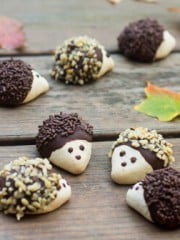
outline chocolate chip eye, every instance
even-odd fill
[[[136,191],[139,190],[139,187],[136,187],[135,189]]]
[[[130,159],[132,163],[135,163],[137,159],[135,158],[137,157],[131,157],[131,159]]]
[[[85,148],[83,145],[80,145],[79,148],[82,152]]]
[[[73,152],[73,148],[71,146],[69,149],[68,147],[68,152],[71,153]]]
[[[127,153],[125,151],[121,151],[119,154],[121,157],[125,155]]]
[[[123,162],[122,161],[121,166],[125,167],[127,164],[126,162]]]
[[[39,78],[39,75],[37,73],[36,76],[37,77]]]
[[[63,185],[64,189],[66,186],[64,182]]]

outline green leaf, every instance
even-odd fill
[[[178,116],[180,116],[180,94],[166,89],[160,88],[148,82],[147,86],[145,90],[145,93],[147,97],[143,102],[136,106],[135,105],[135,110],[142,112],[150,116],[158,118],[161,121],[170,121],[177,117]]]

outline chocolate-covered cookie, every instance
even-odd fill
[[[58,47],[55,52],[55,61],[53,67],[51,71],[51,76],[56,80],[62,81],[66,84],[77,84],[82,85],[86,83],[99,78],[103,75],[108,71],[112,69],[114,65],[112,58],[107,53],[103,46],[98,43],[95,39],[92,39],[86,36],[79,36],[81,37],[76,37],[66,40],[63,45]]]
[[[42,157],[48,158],[51,162],[60,167],[72,173],[77,174],[82,173],[88,165],[91,155],[93,127],[79,117],[77,113],[66,114],[61,112],[60,114],[49,116],[49,118],[43,122],[42,126],[39,126],[39,131],[36,137],[36,145],[39,152]]]
[[[176,42],[175,38],[166,30],[155,20],[149,19],[141,19],[141,20],[131,23],[122,31],[118,38],[118,45],[120,50],[122,54],[131,59],[142,62],[152,62],[156,60],[164,58],[175,48]]]
[[[144,216],[145,218],[161,227],[168,229],[171,229],[180,227],[180,172],[171,168],[166,168],[164,169],[156,170],[152,173],[147,174],[144,180],[141,181],[136,184],[130,189],[128,190],[126,198],[128,205],[130,206]]]
[[[122,184],[133,184],[144,178],[146,174],[151,172],[154,170],[166,167],[170,165],[174,160],[172,149],[172,145],[166,141],[163,137],[154,130],[151,131],[146,128],[139,127],[127,129],[119,134],[119,138],[115,141],[109,154],[112,162],[112,167],[111,176],[113,180],[117,183]]]
[[[48,91],[49,87],[47,80],[37,73],[36,71],[32,70],[31,66],[20,60],[19,60],[9,59],[11,60],[6,60],[0,61],[0,105],[7,106],[16,106],[21,104],[26,103],[32,100],[41,94],[47,91]]]
[[[24,215],[29,214],[40,214],[50,212],[61,206],[63,204],[70,199],[71,195],[71,188],[63,178],[61,178],[60,174],[54,173],[52,171],[52,167],[47,159],[34,158],[36,159],[29,159],[25,157],[21,157],[18,159],[13,161],[5,166],[4,168],[0,173],[0,210],[7,214],[15,214],[17,219],[20,220]]]

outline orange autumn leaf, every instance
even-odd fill
[[[0,19],[0,47],[6,49],[20,49],[24,47],[25,41],[25,35],[23,31],[23,27],[22,25],[19,21],[3,16],[1,16]]]
[[[142,112],[150,116],[158,118],[161,121],[170,121],[180,115],[180,93],[178,93],[171,91],[167,89],[160,88],[148,82],[146,87],[145,89],[145,93],[147,97],[146,99],[142,101],[139,105],[135,106],[135,110]]]

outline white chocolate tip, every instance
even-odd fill
[[[164,58],[168,55],[169,55],[171,51],[175,48],[176,44],[176,40],[175,39],[168,31],[164,31],[163,34],[163,40],[156,52],[155,59],[156,60]]]
[[[137,182],[133,187],[128,190],[126,197],[127,204],[132,208],[134,209],[142,215],[148,220],[152,222],[152,217],[151,219],[150,213],[144,198],[144,190],[141,182]]]
[[[23,103],[27,103],[27,102],[31,101],[43,93],[47,92],[49,89],[49,85],[46,79],[37,73],[36,71],[32,70],[33,78],[32,86],[31,89],[23,102]]]
[[[102,65],[100,70],[97,76],[97,78],[99,78],[105,74],[107,72],[112,70],[114,66],[114,62],[112,58],[109,56],[109,58],[106,54],[106,51],[104,50],[102,50]]]

